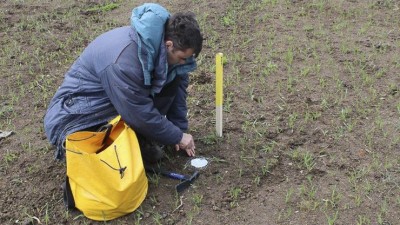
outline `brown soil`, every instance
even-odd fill
[[[399,118],[400,58],[399,4],[395,1],[356,0],[312,1],[293,0],[275,4],[270,0],[267,8],[251,8],[255,1],[163,1],[157,1],[173,12],[188,10],[193,11],[202,19],[206,41],[198,71],[192,75],[189,97],[191,132],[195,136],[198,156],[209,158],[210,163],[193,186],[179,196],[173,191],[177,181],[162,177],[156,182],[151,182],[148,196],[138,211],[106,224],[182,224],[325,224],[337,213],[335,224],[399,224],[400,218],[400,125]],[[144,1],[126,2],[116,1],[120,6],[110,11],[92,10],[109,1],[10,1],[0,0],[0,43],[1,47],[0,90],[0,130],[13,130],[14,135],[0,140],[0,224],[67,224],[102,224],[85,218],[76,211],[67,211],[64,207],[60,187],[65,177],[65,162],[54,161],[54,149],[47,141],[43,131],[43,118],[48,102],[63,79],[63,75],[84,46],[99,34],[111,28],[128,24],[131,9]],[[224,67],[225,78],[224,138],[214,136],[214,76],[212,67],[215,53],[221,51],[229,58]],[[168,158],[163,163],[174,171],[190,174],[194,171],[187,167],[188,157],[168,150]],[[235,26],[222,19],[229,17],[228,12],[235,12]],[[288,53],[288,46],[292,46],[293,58]],[[309,155],[312,159],[310,164],[305,160]],[[261,36],[259,30],[266,30]]]

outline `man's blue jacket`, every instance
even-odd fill
[[[56,158],[63,159],[65,152],[63,146],[66,136],[71,133],[105,123],[119,114],[132,129],[150,139],[166,145],[179,143],[184,131],[188,129],[186,98],[187,94],[186,89],[189,82],[188,73],[197,67],[193,58],[187,60],[187,64],[168,67],[167,58],[167,50],[164,43],[164,26],[170,14],[163,8],[156,4],[145,4],[133,10],[132,25],[115,29],[102,34],[89,44],[67,73],[62,84],[51,101],[44,119],[45,131],[49,141],[57,147]],[[175,94],[162,99],[170,103],[167,110],[155,108],[154,99],[166,84],[176,79],[180,80]]]

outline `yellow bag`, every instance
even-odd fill
[[[70,192],[72,195],[75,207],[78,209],[87,217],[94,220],[110,220],[132,212],[138,208],[145,198],[148,187],[148,183],[143,164],[139,145],[135,132],[124,123],[119,115],[109,123],[106,130],[96,132],[82,131],[70,134],[66,139],[67,184],[67,187],[69,182]]]

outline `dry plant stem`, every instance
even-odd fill
[[[183,206],[183,196],[180,196],[180,205],[171,212],[173,213],[178,210]]]

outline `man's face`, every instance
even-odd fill
[[[186,62],[186,59],[192,57],[194,53],[194,50],[190,48],[182,51],[183,50],[176,50],[173,45],[172,41],[167,41],[166,43],[168,55],[168,60],[167,58],[168,64],[168,65],[183,64]]]

